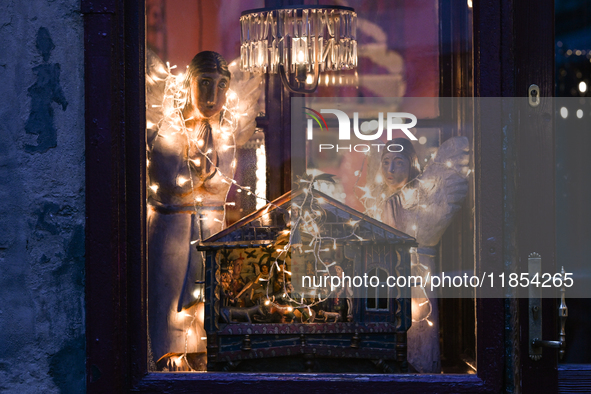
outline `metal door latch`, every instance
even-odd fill
[[[562,281],[561,292],[561,302],[557,312],[560,319],[560,341],[542,340],[542,315],[541,288],[529,285],[529,356],[532,360],[537,361],[541,359],[543,347],[554,348],[559,349],[559,355],[562,360],[565,352],[565,324],[568,313],[568,309],[565,302],[565,290],[564,281]],[[528,258],[528,269],[530,278],[537,274],[541,278],[541,256],[536,253],[531,253]],[[564,280],[564,267],[562,267],[561,274]]]

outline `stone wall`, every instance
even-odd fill
[[[80,0],[2,0],[0,4],[0,303],[0,392],[37,393],[76,393],[85,391],[84,246],[85,190],[84,169],[84,138],[83,21],[80,12]]]

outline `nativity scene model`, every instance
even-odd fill
[[[207,335],[207,370],[286,372],[290,371],[391,373],[408,371],[406,333],[411,324],[410,287],[385,287],[387,276],[409,276],[411,271],[410,249],[416,246],[415,239],[373,219],[316,190],[306,188],[286,194],[211,237],[195,245],[198,250],[205,252],[205,311],[204,324]],[[371,286],[358,283],[364,275],[379,279]],[[335,278],[351,277],[353,281],[337,283]]]

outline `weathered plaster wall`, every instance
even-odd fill
[[[85,185],[84,181],[83,28],[79,0],[1,0],[0,5],[0,392],[35,393],[76,393],[85,391],[84,264],[84,245]]]

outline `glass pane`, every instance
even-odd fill
[[[475,356],[473,300],[453,302],[414,294],[410,313],[410,297],[385,285],[399,263],[409,264],[421,276],[460,256],[457,268],[473,265],[473,181],[465,170],[462,178],[467,186],[453,221],[451,213],[442,229],[451,228],[423,250],[396,249],[377,251],[380,246],[360,246],[336,234],[346,226],[344,215],[362,215],[374,232],[382,228],[369,219],[375,218],[391,225],[385,216],[379,217],[359,194],[358,187],[373,181],[363,155],[345,158],[333,151],[307,160],[307,169],[333,174],[335,182],[315,182],[314,187],[341,204],[337,210],[325,210],[323,204],[308,205],[303,195],[288,194],[272,203],[266,199],[282,180],[274,170],[277,151],[290,151],[282,144],[289,144],[291,99],[271,65],[275,48],[255,42],[283,28],[290,32],[296,59],[299,47],[311,42],[312,12],[286,11],[271,20],[258,11],[241,24],[241,12],[266,6],[264,0],[204,2],[146,0],[147,73],[148,311],[150,366],[155,371],[202,371],[206,370],[352,372],[430,372],[467,372]],[[424,169],[449,141],[465,140],[469,158],[461,167],[473,167],[471,115],[456,120],[455,113],[471,113],[471,105],[452,109],[435,98],[460,91],[470,92],[471,80],[456,75],[471,75],[471,27],[471,3],[440,6],[439,0],[373,1],[353,0],[334,4],[356,9],[358,66],[354,70],[321,72],[313,98],[341,97],[383,99],[382,105],[396,104],[384,110],[413,113],[418,119],[414,147],[416,166]],[[377,285],[357,294],[351,285],[326,283],[327,278],[357,274],[355,263],[372,259],[382,268],[374,270]],[[410,364],[397,362],[397,341],[391,329],[406,331],[414,319],[408,338]],[[333,35],[347,30],[348,16],[324,21]],[[267,64],[266,74],[240,72],[240,65],[247,61]],[[374,104],[364,107],[361,120],[372,132]],[[455,323],[439,313],[440,309],[463,318],[464,330],[458,331]],[[334,45],[334,56],[343,56],[346,41],[329,40],[322,45]],[[377,355],[358,357],[374,350],[387,361],[387,368],[376,362]],[[302,289],[294,285],[306,274],[312,280]],[[330,140],[330,133],[317,132],[319,141]],[[294,205],[303,219],[294,226]],[[314,233],[330,231],[319,243]],[[216,51],[223,59],[211,54],[193,56],[204,51]],[[331,347],[348,354],[335,358]],[[413,230],[399,228],[406,238]],[[452,31],[452,20],[463,27]],[[295,64],[285,66],[291,72],[297,70]],[[241,36],[250,39],[248,46],[241,42]],[[414,97],[432,98],[421,102]],[[459,349],[448,344],[462,344]]]
[[[591,113],[589,113],[591,73],[591,13],[588,1],[577,2],[560,0],[555,2],[556,48],[556,96],[572,98],[568,100],[555,100],[565,104],[566,111],[558,112],[556,118],[556,186],[557,264],[568,266],[571,261],[587,261],[591,251],[588,236],[591,232],[591,207],[588,202],[588,197],[591,192],[591,180],[588,175],[588,170],[591,166],[591,159],[586,148],[591,142],[591,136],[588,132]],[[566,323],[566,349],[562,363],[591,363],[591,299],[587,298],[582,299],[567,298],[568,316]]]

